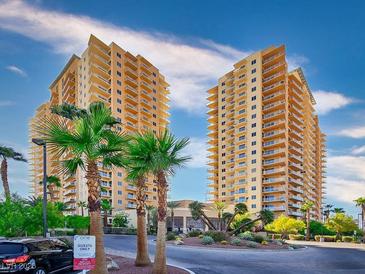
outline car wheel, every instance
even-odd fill
[[[45,268],[41,267],[37,267],[33,272],[33,274],[47,274],[48,273]]]

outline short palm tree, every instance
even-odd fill
[[[178,208],[180,205],[180,203],[176,201],[171,201],[167,203],[167,207],[170,209],[170,213],[172,226],[172,231],[174,231],[175,221],[174,209]]]
[[[250,225],[256,223],[254,222],[261,221],[263,225],[263,226],[267,224],[272,222],[274,219],[274,215],[272,211],[265,209],[259,212],[257,217],[247,222],[242,223],[239,227],[230,232],[231,235],[239,233],[243,228]]]
[[[227,206],[224,202],[216,201],[215,201],[212,206],[215,211],[217,212],[218,222],[218,230],[221,231],[222,229],[222,216],[224,211],[227,207]]]
[[[248,212],[248,209],[246,204],[242,203],[238,203],[235,205],[234,212],[234,213],[228,221],[227,225],[226,226],[226,231],[227,233],[230,228],[230,226],[233,221],[238,214],[244,214]]]
[[[66,119],[60,117],[47,119],[40,125],[39,131],[43,139],[45,139],[51,152],[60,158],[64,157],[67,159],[62,161],[63,168],[63,172],[72,176],[80,169],[85,171],[88,190],[88,204],[90,219],[90,233],[96,237],[96,268],[90,273],[106,274],[107,272],[103,238],[103,232],[101,220],[100,181],[100,176],[97,163],[101,163],[106,168],[111,168],[114,166],[123,166],[123,158],[125,154],[126,146],[129,139],[119,132],[113,130],[113,126],[118,123],[115,118],[111,116],[111,111],[103,103],[99,102],[90,105],[85,114],[73,120],[71,127]]]
[[[304,214],[305,212],[306,220],[306,241],[309,241],[310,239],[310,211],[312,207],[313,209],[314,203],[311,201],[305,201],[301,207],[301,210]]]
[[[365,216],[365,197],[359,197],[358,199],[354,200],[356,204],[356,206],[361,208],[362,214],[362,218],[361,223],[362,221],[362,227],[365,232],[365,222],[364,224]]]
[[[57,202],[54,203],[55,207],[60,211],[62,212],[67,210],[68,208],[68,207],[65,203],[57,201]]]
[[[5,146],[0,146],[0,151],[1,167],[0,169],[1,177],[3,185],[5,197],[7,200],[11,198],[10,189],[8,179],[8,159],[11,159],[17,161],[26,162],[26,160],[21,153],[16,152],[15,150],[9,147]]]
[[[103,226],[106,227],[108,226],[108,216],[109,212],[113,209],[111,204],[110,204],[109,200],[103,199],[101,202],[101,209],[103,213]]]
[[[43,200],[41,196],[37,196],[39,197],[32,195],[34,196],[29,196],[27,200],[26,199],[25,203],[30,206],[35,207],[37,204],[42,203],[42,199]]]
[[[55,187],[62,187],[61,182],[59,178],[56,176],[52,175],[47,177],[47,188],[50,195],[51,201],[54,201],[55,199],[54,195]],[[41,185],[44,183],[41,181],[38,183]]]
[[[156,248],[154,265],[152,273],[158,274],[163,274],[167,273],[165,248],[166,250],[166,226],[167,204],[167,195],[168,187],[167,176],[173,175],[175,169],[183,166],[190,158],[181,155],[182,150],[188,145],[189,141],[188,139],[184,138],[180,140],[166,130],[166,131],[156,136],[153,132],[146,132],[135,137],[140,147],[145,153],[144,158],[145,160],[143,165],[155,176],[155,182],[157,186],[158,206],[157,213],[158,211],[158,226],[156,244]]]
[[[210,229],[208,230],[216,230],[216,228],[209,218],[207,216],[204,211],[204,204],[198,201],[194,201],[188,205],[193,219],[196,220],[198,220],[199,219],[203,221],[205,225]]]
[[[87,207],[87,203],[84,201],[79,201],[77,204],[78,207],[81,208],[81,215],[84,216],[84,209],[88,208]]]

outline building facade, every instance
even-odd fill
[[[65,103],[72,104],[79,108],[87,108],[91,103],[100,101],[106,104],[111,110],[113,115],[120,123],[117,129],[127,133],[140,132],[147,130],[151,130],[157,133],[166,129],[169,123],[168,84],[159,70],[143,57],[139,55],[135,56],[114,43],[107,45],[96,37],[91,35],[86,49],[80,57],[74,54],[64,68],[50,86],[51,97],[49,101],[39,107],[30,122],[30,138],[36,137],[36,129],[39,119],[52,114],[49,108]],[[135,207],[135,187],[126,181],[126,174],[123,169],[117,168],[110,170],[104,169],[100,164],[101,185],[102,189],[101,193],[102,199],[108,199],[114,209],[126,209]],[[62,187],[54,189],[54,200],[66,203],[70,214],[80,214],[81,209],[76,206],[79,201],[87,201],[87,186],[84,172],[80,170],[74,177],[61,176]],[[41,194],[41,187],[38,182],[41,181],[43,168],[41,148],[31,143],[30,148],[30,156],[33,190],[35,195]],[[49,151],[47,159],[47,175],[59,175],[60,160]],[[157,204],[157,191],[150,177],[146,185],[147,204]]]
[[[208,90],[208,98],[209,178],[210,182],[208,186],[211,200],[229,203],[246,202],[251,212],[257,212],[263,209],[271,209],[276,215],[283,214],[295,217],[302,217],[300,209],[304,201],[313,201],[315,205],[311,212],[311,218],[320,220],[324,185],[325,137],[319,127],[318,119],[314,109],[315,102],[301,68],[289,72],[284,45],[276,47],[272,47],[255,53],[234,64],[234,69],[223,76],[218,80],[218,85]]]

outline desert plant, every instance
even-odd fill
[[[281,234],[283,238],[286,238],[288,234],[295,234],[299,231],[305,228],[305,225],[303,221],[288,217],[284,215],[281,215],[271,223],[265,226],[265,230]]]
[[[364,233],[365,231],[365,197],[360,197],[357,199],[353,201],[355,202],[357,207],[360,207],[362,212],[361,217],[362,215],[361,220],[361,222]]]
[[[216,201],[215,201],[212,206],[215,211],[217,212],[218,222],[218,230],[222,231],[222,216],[224,211],[227,207],[227,206],[224,202]]]
[[[345,242],[353,242],[354,241],[354,237],[350,236],[342,236],[342,241]]]
[[[204,233],[205,236],[209,236],[212,237],[215,242],[219,242],[223,240],[226,240],[226,234],[224,232],[218,231],[208,231]]]
[[[250,241],[246,243],[246,246],[252,248],[257,248],[258,247],[258,243],[257,243],[253,241]]]
[[[168,203],[167,201],[167,206],[170,210],[171,221],[172,225],[172,231],[174,231],[175,218],[174,209],[179,207],[180,205],[180,203],[176,201],[169,201]]]
[[[212,237],[208,236],[204,236],[201,241],[202,244],[205,245],[210,245],[214,243],[214,241]]]
[[[254,234],[253,237],[255,242],[260,243],[264,241],[265,240],[267,239],[263,236],[258,234]]]
[[[197,237],[202,234],[202,232],[198,230],[193,230],[187,233],[188,238],[189,237]]]
[[[289,240],[303,240],[305,239],[304,235],[298,234],[289,234]]]
[[[225,240],[224,240],[220,242],[220,244],[225,245],[227,245],[229,243]]]
[[[166,240],[169,241],[176,240],[177,237],[175,233],[171,232],[168,232],[166,236]]]
[[[232,246],[233,245],[237,246],[241,245],[241,240],[239,238],[233,237],[230,242]]]
[[[253,233],[249,231],[245,231],[245,232],[239,234],[238,237],[243,240],[254,241],[254,237]]]

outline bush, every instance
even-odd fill
[[[354,241],[354,238],[351,236],[342,236],[342,241],[345,242],[350,242]]]
[[[136,235],[137,233],[137,229],[135,228],[127,228],[126,232],[124,233],[127,235]]]
[[[305,239],[304,235],[298,234],[289,234],[289,240],[303,240]]]
[[[335,242],[336,238],[336,236],[329,235],[325,235],[321,236],[322,235],[316,235],[315,237],[315,241],[320,241],[320,238],[324,238],[324,241],[327,242]]]
[[[166,236],[166,240],[169,241],[176,240],[176,234],[172,232],[168,232]]]
[[[188,237],[197,237],[202,234],[202,232],[198,230],[194,230],[187,233]]]
[[[210,236],[204,236],[202,239],[201,243],[204,245],[210,245],[214,243],[214,239]]]
[[[253,236],[253,240],[258,243],[260,243],[264,241],[265,239],[266,241],[265,237],[264,237],[261,235],[256,234]]]
[[[239,234],[238,237],[243,240],[245,240],[254,241],[254,237],[253,233],[249,231],[245,231],[245,232]]]
[[[89,217],[85,217],[76,215],[71,216],[71,215],[65,217],[66,221],[66,227],[76,229],[88,229],[90,223],[90,219]]]
[[[232,245],[238,246],[241,245],[241,240],[238,238],[232,238],[230,244],[231,242],[231,246]]]
[[[124,212],[120,213],[119,213],[114,216],[113,221],[112,223],[113,227],[127,227],[129,222],[128,216],[129,215]]]
[[[266,241],[262,241],[261,244],[264,245],[268,245],[268,242]]]
[[[208,231],[204,233],[205,236],[209,236],[216,242],[220,242],[224,240],[226,240],[226,234],[224,232],[220,231]]]
[[[224,240],[220,242],[220,244],[225,245],[227,245],[229,243],[225,240]]]
[[[201,239],[205,236],[202,234],[201,234],[197,237]]]
[[[282,235],[280,234],[270,234],[269,233],[268,238],[276,240],[278,240],[282,239]]]
[[[246,246],[252,248],[257,248],[258,247],[258,243],[251,241],[250,241],[246,243]]]

